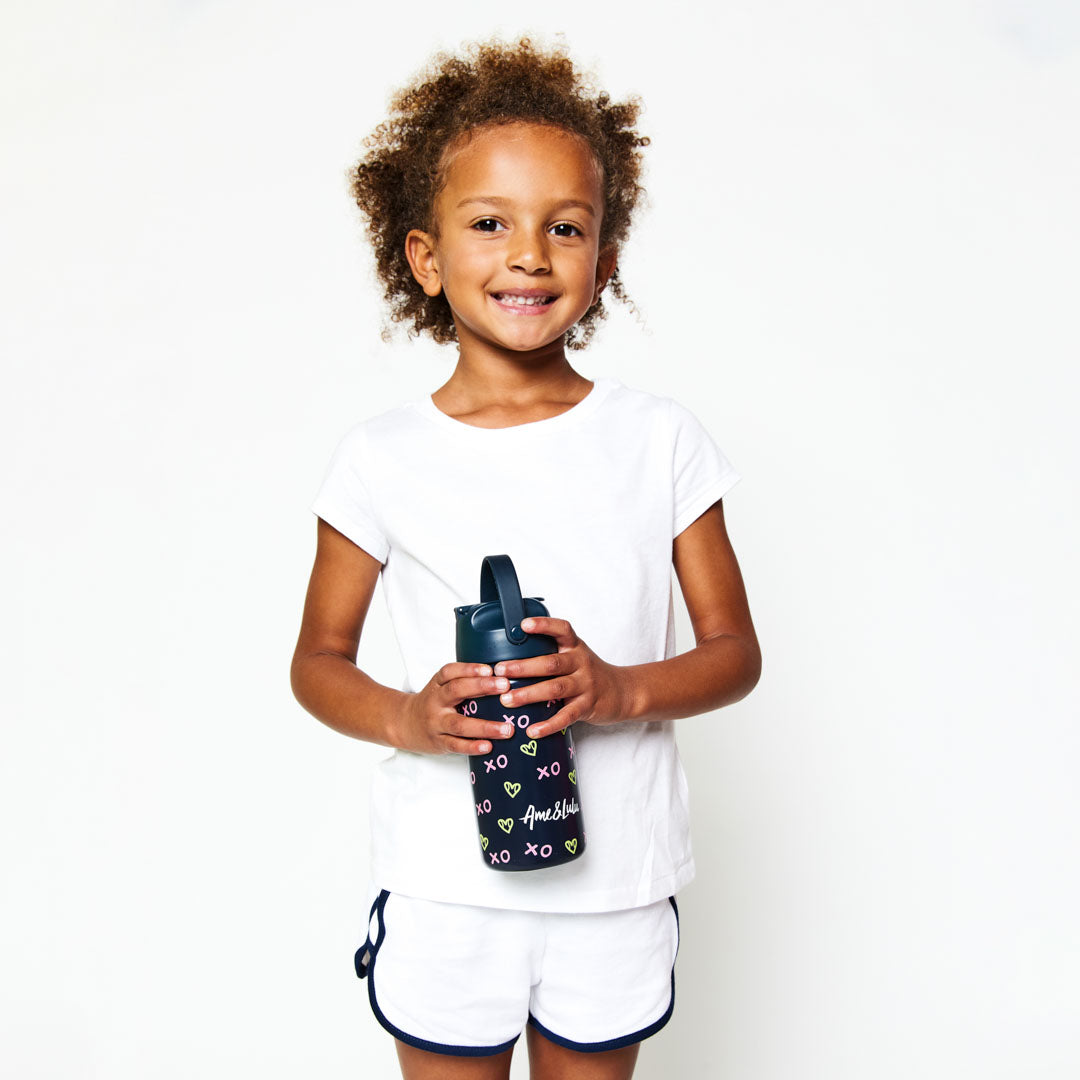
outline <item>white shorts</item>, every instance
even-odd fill
[[[678,946],[678,912],[674,897],[640,908],[601,913],[569,914],[494,909],[417,899],[383,890],[372,906],[366,943],[355,954],[356,973],[367,980],[371,1007],[382,1026],[401,1041],[431,1052],[464,1056],[492,1056],[512,1047],[528,1022],[551,1041],[578,1051],[599,1052],[629,1045],[654,1034],[666,1024],[674,1008],[674,964]]]

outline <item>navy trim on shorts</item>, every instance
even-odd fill
[[[372,907],[369,917],[368,937],[365,943],[356,953],[354,962],[357,974],[361,979],[367,977],[369,1002],[377,1020],[394,1037],[409,1045],[429,1052],[451,1056],[480,1057],[493,1056],[504,1052],[514,1046],[520,1035],[515,1036],[505,1043],[495,1046],[458,1046],[434,1042],[414,1036],[397,1027],[388,1020],[377,1002],[374,978],[377,954],[386,937],[385,908],[390,891],[383,889]],[[378,932],[375,943],[370,942],[370,918],[378,915]],[[363,958],[366,952],[368,956],[366,963]]]
[[[528,1022],[546,1038],[550,1041],[568,1049],[586,1053],[597,1053],[617,1049],[634,1044],[653,1035],[663,1028],[671,1018],[675,1002],[675,973],[673,964],[671,976],[671,998],[668,1008],[658,1020],[634,1033],[606,1041],[593,1043],[576,1042],[552,1032],[537,1020],[530,1011]],[[668,898],[675,913],[677,933],[676,957],[680,941],[678,908],[674,896]]]

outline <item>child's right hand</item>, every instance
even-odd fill
[[[514,724],[486,721],[474,716],[463,715],[457,706],[468,699],[502,693],[510,688],[507,678],[493,677],[491,667],[486,665],[455,662],[446,664],[437,672],[423,689],[407,697],[395,743],[399,748],[422,753],[437,754],[454,753],[476,755],[488,754],[492,748],[492,740],[502,740],[513,736]]]

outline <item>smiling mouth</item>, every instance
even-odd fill
[[[496,292],[491,294],[492,298],[501,306],[525,314],[534,314],[548,307],[558,298],[554,295],[536,291],[528,292]]]

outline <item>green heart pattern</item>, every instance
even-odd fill
[[[478,756],[469,777],[476,799],[477,817],[494,818],[501,832],[509,838],[512,833],[522,833],[514,827],[520,810],[526,811],[521,820],[528,827],[521,839],[527,864],[533,856],[541,866],[554,855],[560,841],[547,830],[551,828],[533,816],[548,813],[543,807],[528,806],[531,800],[542,797],[538,792],[548,792],[551,799],[556,797],[546,781],[562,776],[562,781],[577,787],[577,770],[566,765],[574,765],[574,748],[569,729],[565,727],[561,734],[566,741],[569,761],[564,757],[561,771],[558,761],[549,761],[547,744],[542,748],[537,739],[525,740],[525,727],[544,718],[523,714],[519,715],[501,715],[501,720],[514,722],[517,729],[509,742],[498,746],[482,758]],[[496,839],[480,833],[480,841],[485,864],[490,860],[492,867],[526,869],[516,841],[513,846],[501,847]],[[485,787],[479,778],[492,773],[488,784],[501,785],[510,801],[525,795],[519,804],[509,803],[502,805],[503,797],[496,798],[490,787],[486,787],[487,798],[483,798]],[[561,841],[570,856],[575,857],[584,849],[581,836]],[[513,760],[513,746],[515,742],[522,754],[532,759],[533,767]],[[497,777],[505,769],[512,775],[526,773],[531,778],[524,782]],[[460,711],[469,716],[476,714],[476,702],[469,702],[470,707],[462,707]],[[542,787],[534,790],[531,774],[534,765],[538,774],[537,781]],[[563,787],[562,796],[572,798]],[[548,706],[558,706],[562,703],[549,702]],[[541,827],[533,833],[534,824]],[[499,811],[507,815],[500,818]]]

